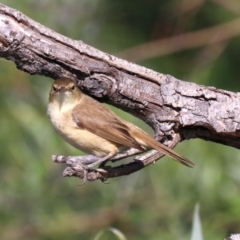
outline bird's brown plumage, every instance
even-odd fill
[[[105,106],[94,99],[82,93],[74,82],[69,79],[57,79],[53,85],[50,95],[50,101],[48,107],[48,113],[55,129],[64,139],[74,146],[78,148],[102,157],[106,160],[117,153],[124,149],[132,147],[142,150],[151,149],[155,149],[160,152],[167,155],[186,166],[192,167],[195,165],[186,158],[178,154],[153,138],[141,129],[134,125],[120,118]]]

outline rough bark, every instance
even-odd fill
[[[80,41],[72,40],[53,31],[30,19],[18,11],[0,4],[0,56],[13,61],[18,68],[31,74],[40,74],[55,79],[59,77],[69,77],[75,79],[82,90],[100,101],[109,103],[125,110],[140,118],[153,127],[157,138],[170,147],[174,147],[179,142],[186,139],[198,138],[219,143],[240,149],[240,94],[179,80],[169,75],[159,73],[100,51]],[[138,170],[156,161],[162,155],[153,151],[148,157],[140,158],[132,163],[113,168],[106,168],[99,171],[93,171],[88,174],[88,180],[102,179],[129,174]],[[53,160],[57,162],[66,162],[68,166],[63,175],[83,177],[83,172],[79,164],[85,158],[77,158],[53,156]]]

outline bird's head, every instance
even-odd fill
[[[78,87],[76,83],[72,80],[67,78],[60,78],[55,80],[50,91],[49,100],[49,102],[55,102],[59,104],[60,108],[61,108],[63,104],[67,106],[68,104],[72,104],[77,101],[79,101],[81,98],[81,92]]]

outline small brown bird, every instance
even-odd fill
[[[119,117],[101,103],[82,93],[73,80],[65,78],[56,79],[53,84],[50,92],[48,108],[48,114],[55,130],[66,141],[78,149],[83,151],[101,157],[98,161],[91,164],[87,167],[92,167],[97,164],[105,162],[116,154],[132,147],[141,150],[155,149],[160,152],[169,156],[179,162],[189,167],[194,167],[193,163],[184,157],[176,153],[172,150],[159,142],[141,129],[131,123],[124,120]]]

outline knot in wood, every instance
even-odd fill
[[[115,80],[113,77],[105,75],[106,74],[97,73],[95,73],[89,76],[90,77],[85,78],[81,85],[86,91],[88,93],[92,96],[94,96],[97,98],[109,98],[114,92],[114,84]]]

